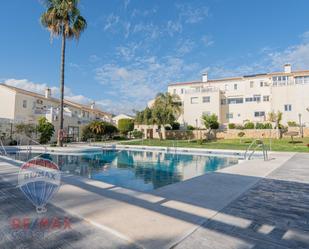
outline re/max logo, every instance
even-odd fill
[[[17,230],[28,230],[32,229],[51,230],[58,230],[63,229],[61,230],[72,229],[71,224],[69,218],[65,217],[64,218],[54,217],[48,217],[36,218],[24,217],[22,218],[11,218],[10,223],[12,229]]]

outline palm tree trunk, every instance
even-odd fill
[[[62,42],[61,61],[61,67],[60,86],[60,125],[58,133],[58,146],[62,147],[63,145],[63,133],[64,119],[63,115],[64,103],[64,80],[65,62],[65,56],[66,40],[66,36],[64,32],[63,31],[62,38]]]

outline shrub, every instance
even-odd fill
[[[239,132],[238,134],[238,138],[239,136],[240,138],[244,136],[246,134],[243,132]]]
[[[237,126],[233,123],[229,123],[228,126],[229,129],[235,129],[236,127]]]
[[[244,124],[244,129],[254,129],[254,127],[255,127],[253,122],[248,122]]]
[[[24,134],[29,137],[33,136],[32,135],[36,130],[36,129],[35,125],[31,124],[27,124],[21,123],[20,124],[16,124],[15,128],[16,132],[20,134]]]
[[[45,117],[41,117],[38,122],[39,122],[37,129],[40,134],[40,136],[39,140],[41,144],[45,144],[49,142],[54,133],[55,130],[53,124],[49,122],[48,121]]]
[[[245,128],[241,125],[236,125],[235,128],[239,130],[243,130]]]
[[[134,120],[130,119],[120,119],[118,122],[118,128],[120,132],[124,135],[126,135],[129,133],[127,132],[133,131],[134,127]]]
[[[288,121],[287,123],[289,127],[298,127],[299,125],[294,121]]]
[[[131,133],[134,138],[143,138],[144,134],[143,132],[135,129],[136,130],[131,131],[133,132]]]
[[[264,125],[264,129],[272,129],[272,124],[270,123],[265,123]]]
[[[214,130],[219,128],[219,124],[217,115],[216,114],[213,114],[209,115],[204,115],[202,116],[202,120],[204,124],[206,129],[209,129]]]
[[[169,126],[165,126],[165,130],[171,130],[173,129]]]
[[[188,125],[187,128],[188,131],[196,130],[194,129],[196,128],[191,125]]]
[[[180,128],[180,123],[178,122],[174,122],[171,124],[172,130],[179,130]]]
[[[262,123],[256,123],[255,128],[258,129],[264,129],[264,124]]]

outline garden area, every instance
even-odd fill
[[[205,141],[201,142],[200,140],[167,140],[151,139],[135,141],[131,141],[121,142],[121,144],[126,145],[143,145],[148,146],[177,147],[197,148],[210,149],[217,149],[240,150],[246,150],[249,145],[253,140],[249,138],[245,138],[240,141],[240,139],[220,139]],[[291,139],[287,138],[280,139],[264,139],[264,143],[269,147],[271,147],[271,151],[296,152],[309,152],[309,138],[295,138],[295,141],[291,142]]]

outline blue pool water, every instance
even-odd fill
[[[170,184],[182,181],[238,163],[238,159],[231,157],[207,156],[169,153],[144,151],[112,150],[106,150],[98,153],[88,153],[76,155],[43,154],[38,154],[34,153],[30,154],[23,153],[11,154],[11,157],[18,160],[26,161],[36,156],[47,158],[57,163],[60,168],[63,172],[77,175],[101,181],[115,185],[141,191],[148,191]]]

